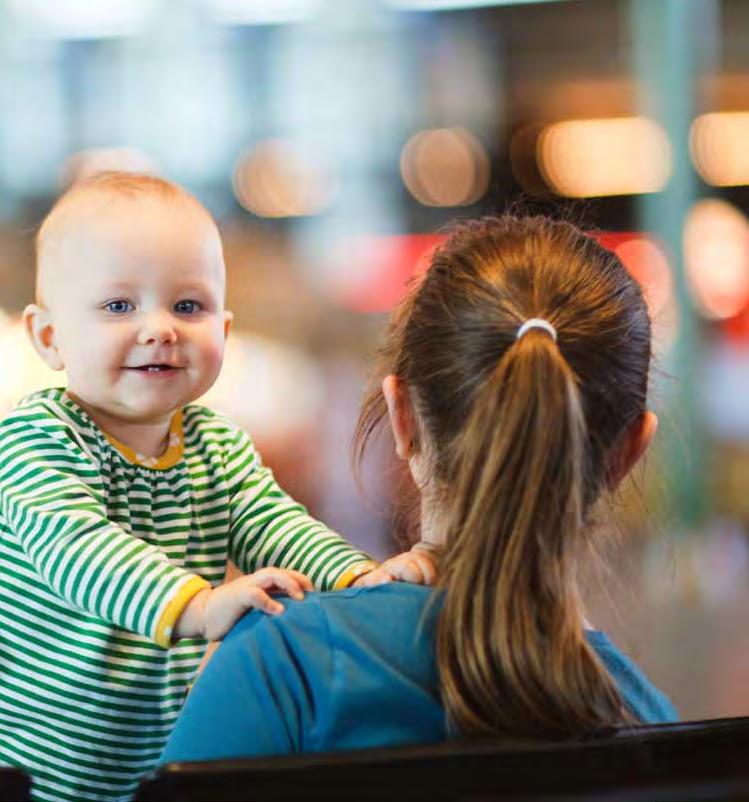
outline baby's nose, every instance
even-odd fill
[[[150,315],[144,322],[139,332],[138,341],[139,344],[168,344],[176,342],[177,337],[176,330],[169,316],[165,315]]]

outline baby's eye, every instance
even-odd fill
[[[128,301],[120,299],[116,299],[105,304],[103,309],[116,314],[122,314],[133,310],[134,308],[133,304]]]
[[[192,300],[183,300],[176,303],[174,308],[176,313],[183,314],[193,314],[201,309],[199,302]]]

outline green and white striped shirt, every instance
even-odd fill
[[[124,800],[131,797],[140,776],[154,765],[175,720],[206,645],[202,640],[184,640],[168,649],[169,627],[201,582],[220,583],[229,557],[246,573],[267,565],[296,569],[308,574],[319,589],[339,587],[363,570],[368,558],[312,518],[278,487],[270,471],[262,465],[249,437],[220,415],[192,404],[174,416],[168,452],[157,461],[138,456],[109,438],[60,388],[33,394],[0,423],[0,761],[23,767],[33,775],[35,800]]]

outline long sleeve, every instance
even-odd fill
[[[105,621],[149,638],[164,646],[169,642],[168,626],[193,594],[207,584],[199,577],[170,562],[159,549],[132,535],[108,519],[101,477],[96,464],[70,433],[61,424],[45,425],[19,420],[4,427],[0,452],[0,512],[31,562],[50,588],[70,605]]]
[[[263,465],[248,436],[237,429],[227,459],[226,470],[230,486],[231,523],[230,544],[230,557],[244,572],[251,572],[267,565],[298,570],[308,575],[318,589],[328,590],[346,586],[358,576],[374,567],[371,558],[353,547],[339,535],[309,515],[303,506],[291,498],[277,484],[271,470]]]

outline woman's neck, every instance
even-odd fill
[[[435,494],[428,486],[422,489],[420,501],[420,541],[425,544],[439,547],[443,545],[445,537],[443,516],[439,512]]]

